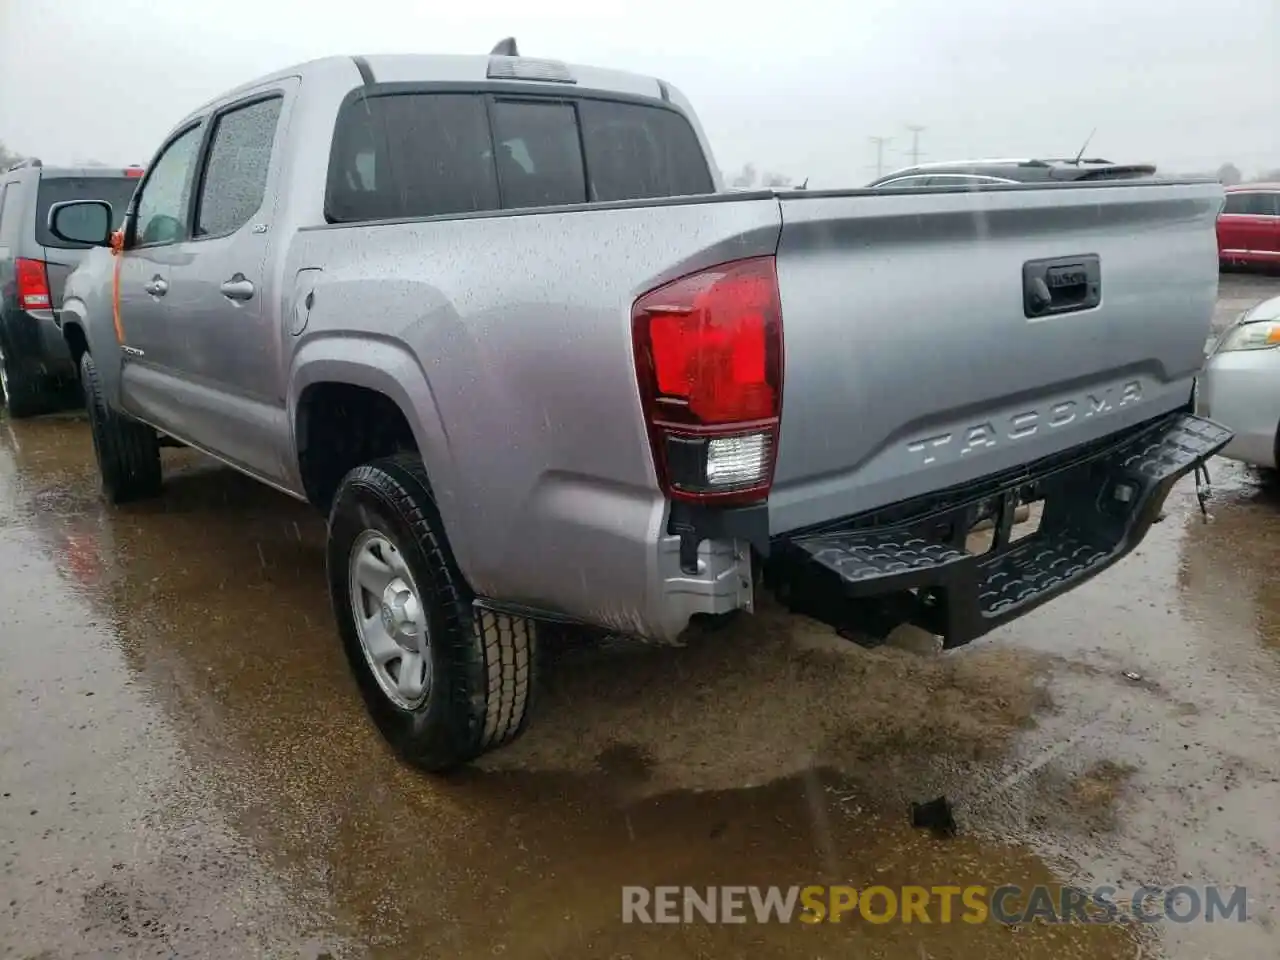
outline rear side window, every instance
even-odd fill
[[[353,103],[339,119],[330,161],[327,207],[331,220],[350,221],[476,212],[498,208],[498,194],[484,97],[472,94],[381,96]]]
[[[10,179],[8,183],[0,184],[0,191],[4,192],[4,206],[3,215],[0,215],[0,247],[18,243],[29,236],[29,229],[23,220],[22,211],[28,208],[23,204],[22,181]],[[23,229],[18,229],[21,223]]]
[[[1240,192],[1227,194],[1223,212],[1229,214],[1260,216],[1275,216],[1280,215],[1280,194]]]
[[[234,232],[246,223],[260,208],[264,199],[276,127],[283,101],[279,96],[232,109],[220,115],[216,121],[200,192],[194,236],[223,236]]]
[[[330,220],[341,222],[455,214],[597,201],[620,200],[708,193],[714,190],[709,169],[692,128],[683,116],[662,108],[602,101],[490,97],[484,94],[397,93],[370,97],[346,105],[338,118],[330,160],[325,212]]]
[[[19,213],[23,208],[22,199],[22,185],[15,180],[0,186],[0,231],[0,245],[8,245],[17,242],[19,233],[18,229]]]
[[[38,243],[46,247],[64,249],[87,249],[84,245],[71,243],[58,239],[49,231],[48,216],[51,206],[58,202],[81,200],[100,200],[108,202],[112,206],[113,220],[112,229],[118,229],[121,225],[139,180],[135,178],[101,176],[89,177],[41,176],[37,193],[35,235]]]

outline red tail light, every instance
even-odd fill
[[[139,166],[132,166],[124,169],[124,175],[128,178],[140,178],[144,175],[145,169]]]
[[[36,260],[19,258],[15,260],[16,285],[19,303],[22,309],[49,309],[51,305],[50,293],[45,262]]]
[[[632,309],[632,321],[638,380],[659,482],[668,497],[694,501],[739,502],[765,499],[772,484],[782,397],[783,345],[781,311],[774,258],[769,256],[726,263],[674,281],[639,298]]]

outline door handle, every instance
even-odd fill
[[[149,294],[156,297],[164,296],[167,293],[168,287],[167,281],[162,277],[156,274],[151,281],[144,285],[144,290]]]
[[[221,293],[230,300],[239,301],[246,301],[252,298],[255,292],[255,288],[252,282],[245,278],[243,274],[237,273],[230,279],[222,282],[220,286]]]

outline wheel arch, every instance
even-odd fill
[[[89,344],[82,317],[78,315],[73,318],[68,319],[64,311],[62,323],[62,335],[71,356],[71,360],[78,378],[80,374],[80,365],[83,355],[90,352]]]
[[[454,464],[449,451],[448,438],[424,371],[409,349],[395,342],[362,337],[326,336],[307,341],[295,356],[289,379],[288,420],[290,425],[293,456],[300,486],[315,503],[314,490],[306,490],[310,466],[306,451],[315,443],[315,400],[358,391],[369,397],[380,397],[393,406],[406,426],[425,468],[449,540],[460,565],[466,572],[466,523],[455,502]],[[373,450],[370,455],[387,455],[395,449]]]

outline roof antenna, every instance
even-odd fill
[[[515,57],[519,56],[516,40],[514,37],[507,37],[500,41],[493,48],[490,52],[490,56],[504,56]]]
[[[1088,136],[1075,157],[1072,162],[1073,164],[1077,165],[1079,164],[1084,153],[1096,132],[1096,126]]]

